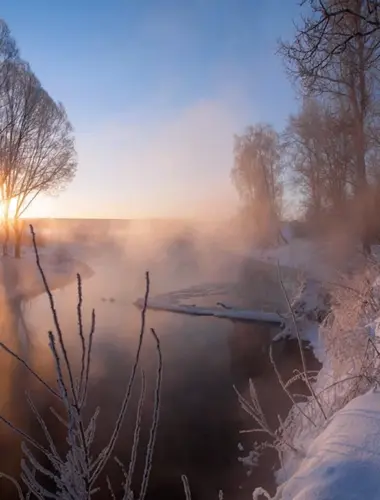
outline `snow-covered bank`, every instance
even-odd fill
[[[310,386],[310,397],[304,398],[292,393],[292,379],[283,381],[284,387],[294,402],[293,406],[284,422],[279,425],[277,447],[282,465],[276,474],[278,489],[274,500],[371,499],[378,499],[380,488],[379,478],[380,466],[380,395],[377,391],[380,372],[380,350],[377,345],[379,336],[380,308],[379,265],[375,260],[355,266],[354,271],[340,276],[340,283],[331,283],[336,280],[309,279],[293,303],[294,324],[289,323],[282,335],[299,336],[310,343],[317,357],[323,363],[319,374],[310,373],[306,370],[295,374],[294,380],[301,378]],[[272,498],[266,493],[257,488],[253,498]]]
[[[380,494],[380,393],[376,390],[372,390],[367,393],[352,400],[342,409],[335,414],[327,426],[308,448],[306,454],[296,472],[278,489],[275,500],[361,500],[378,499]]]
[[[348,262],[352,261],[354,252],[347,249],[342,249],[343,243],[338,244],[334,241],[324,242],[317,240],[312,240],[297,238],[292,238],[289,243],[263,250],[254,248],[244,252],[243,254],[252,258],[276,265],[278,263],[284,268],[292,268],[302,273],[313,279],[330,281],[337,278],[344,269]]]
[[[268,323],[280,325],[284,323],[284,318],[278,313],[261,309],[248,308],[242,300],[239,304],[239,288],[236,283],[212,282],[189,287],[157,295],[149,298],[148,303],[148,309],[156,310],[195,316],[211,316],[216,318],[245,321],[251,321]],[[139,308],[143,308],[144,300],[140,298],[135,301],[135,305]],[[268,293],[273,293],[273,290],[268,290]]]
[[[41,278],[40,273],[36,264],[36,259],[34,254],[31,252],[24,255],[21,259],[17,259],[10,257],[4,257],[0,258],[2,278],[2,283],[6,291],[6,296],[10,299],[14,299],[19,298],[24,300],[28,300],[39,295],[45,291],[44,285]],[[41,253],[40,258],[41,264],[51,290],[61,288],[76,280],[78,272],[83,279],[89,278],[93,275],[93,271],[88,265],[83,262],[78,260],[67,254],[64,256],[52,253],[47,250]]]
[[[148,300],[148,309],[157,310],[196,316],[211,316],[216,318],[233,320],[261,322],[275,324],[281,324],[283,321],[282,317],[276,313],[272,313],[261,311],[246,310],[219,306],[214,308],[201,307],[176,304],[170,303],[172,302],[156,299],[158,300]],[[144,299],[139,299],[134,303],[137,307],[142,308],[144,303]]]
[[[222,271],[220,277],[217,272],[212,276],[198,275],[198,284],[194,285],[194,280],[183,280],[181,283],[191,285],[180,289],[162,292],[155,295],[151,295],[148,304],[148,308],[158,310],[195,316],[213,316],[219,318],[235,320],[268,322],[278,324],[284,324],[283,312],[287,310],[283,295],[278,278],[277,265],[252,258],[246,255],[238,255],[225,253],[221,250],[216,258],[225,263],[235,270],[227,277]],[[283,268],[284,274],[284,285],[292,296],[298,284],[298,275],[293,269]],[[141,307],[144,299],[140,298],[135,302],[136,306]],[[204,278],[214,280],[201,282]],[[168,287],[159,286],[161,290]]]

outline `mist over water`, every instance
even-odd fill
[[[161,341],[164,368],[159,427],[148,498],[183,498],[181,474],[188,474],[194,499],[214,498],[219,489],[237,499],[250,498],[251,492],[263,478],[263,469],[249,476],[237,457],[249,454],[238,449],[239,442],[250,450],[250,437],[238,433],[243,428],[252,427],[252,421],[240,408],[233,387],[235,383],[243,393],[247,390],[249,377],[262,377],[274,387],[276,383],[272,371],[267,369],[266,347],[273,334],[271,327],[148,311],[147,330],[154,327]],[[97,406],[102,407],[94,447],[98,451],[106,444],[121,404],[133,362],[140,326],[140,312],[132,303],[145,292],[145,271],[150,270],[152,295],[202,283],[223,282],[237,283],[241,278],[244,267],[243,244],[213,227],[194,227],[170,223],[141,223],[128,228],[119,223],[119,230],[101,231],[94,221],[82,234],[68,229],[66,236],[59,244],[90,266],[95,274],[83,282],[83,313],[85,332],[89,332],[91,309],[97,310],[89,399],[89,414]],[[46,414],[53,433],[63,446],[63,430],[48,410],[49,398],[45,390],[8,362],[1,367],[4,388],[2,405],[9,413],[9,418],[15,415],[22,416],[19,426],[39,435],[39,431],[24,401],[24,389],[31,388],[36,404]],[[54,327],[46,296],[41,295],[24,305],[24,313],[31,335],[30,362],[42,376],[54,385],[55,377],[53,364],[47,348],[47,331]],[[151,418],[157,363],[154,343],[147,332],[143,347],[142,367],[146,373],[148,386],[144,411],[142,437],[134,484],[139,485]],[[79,361],[76,309],[77,305],[76,283],[54,292],[57,309],[67,345],[75,362]],[[138,376],[131,404],[114,454],[128,466],[138,396],[141,380]],[[0,460],[0,470],[10,473],[17,471],[20,457],[19,440],[2,428],[1,440],[10,442],[12,461]],[[107,471],[117,488],[123,478],[119,469],[112,461]],[[202,305],[202,298],[196,297],[196,305]],[[267,474],[269,484],[273,483],[271,474]]]

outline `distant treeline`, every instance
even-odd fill
[[[369,244],[380,237],[380,219],[378,215],[380,208],[380,3],[361,0],[342,0],[331,2],[303,1],[304,15],[298,23],[293,41],[280,43],[280,52],[286,64],[289,76],[296,85],[301,104],[299,110],[289,118],[284,130],[276,131],[272,126],[260,123],[247,128],[244,134],[235,137],[234,162],[232,177],[243,202],[243,217],[250,222],[255,234],[266,244],[278,235],[278,221],[286,214],[306,221],[318,233],[338,228],[360,238],[365,250],[369,251]]]

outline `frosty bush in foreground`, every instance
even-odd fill
[[[78,333],[81,349],[81,363],[79,375],[75,375],[66,347],[53,297],[41,265],[33,227],[30,225],[37,265],[49,302],[56,332],[48,332],[50,352],[54,361],[57,381],[57,387],[53,387],[37,374],[30,365],[0,341],[0,347],[20,362],[59,402],[66,417],[62,417],[52,408],[53,415],[65,426],[68,450],[64,457],[60,455],[45,422],[33,402],[31,396],[27,395],[28,403],[44,434],[48,447],[44,446],[0,415],[0,420],[23,438],[22,448],[24,455],[21,466],[22,470],[21,478],[27,490],[26,496],[17,481],[8,475],[0,474],[0,478],[4,478],[12,482],[17,490],[20,499],[28,499],[33,496],[39,499],[76,500],[88,500],[101,489],[96,482],[112,455],[130,400],[139,364],[143,341],[145,334],[145,322],[149,292],[149,274],[146,272],[146,288],[143,307],[141,313],[141,325],[137,348],[131,373],[122,404],[110,438],[108,443],[95,459],[92,455],[91,450],[94,440],[99,407],[87,422],[83,415],[87,400],[93,340],[95,329],[95,310],[92,311],[91,328],[87,338],[83,332],[82,309],[83,298],[81,276],[77,275],[78,298],[77,311]],[[145,457],[145,465],[138,498],[142,500],[146,495],[150,473],[159,417],[160,395],[162,379],[162,358],[160,342],[155,332],[152,328],[151,333],[156,342],[158,362],[153,417]],[[124,472],[123,500],[131,500],[135,498],[131,488],[132,475],[135,467],[139,442],[142,409],[145,393],[145,377],[142,371],[142,384],[136,419],[135,429],[128,471],[124,470],[123,464],[117,461]],[[51,471],[44,467],[32,451],[37,451],[49,460]],[[55,491],[46,489],[44,480],[39,478],[51,479],[55,485]],[[107,476],[108,493],[112,498],[116,498],[110,481]]]
[[[298,339],[303,368],[287,381],[283,380],[277,368],[270,348],[270,359],[282,387],[292,403],[292,407],[284,422],[280,421],[277,429],[269,429],[260,408],[260,404],[253,385],[250,392],[251,402],[239,397],[242,406],[253,418],[257,425],[256,429],[269,435],[269,442],[259,446],[262,448],[268,446],[275,448],[279,454],[281,469],[277,477],[278,482],[283,482],[292,474],[304,456],[310,442],[322,432],[333,415],[356,397],[365,393],[372,387],[379,386],[380,376],[380,350],[377,344],[378,338],[376,334],[380,315],[380,271],[377,263],[367,259],[366,265],[352,277],[344,276],[339,283],[324,285],[331,299],[331,310],[319,327],[320,339],[323,344],[325,355],[322,370],[316,375],[308,371],[303,356],[302,339],[305,338],[299,328],[299,324],[304,322],[286,296],[293,323],[293,336]],[[292,386],[296,380],[303,380],[310,393],[309,397],[300,396],[294,393]],[[272,498],[264,489],[257,488],[253,498]]]

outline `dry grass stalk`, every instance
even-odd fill
[[[57,378],[57,388],[53,388],[37,374],[29,364],[1,342],[0,347],[22,364],[32,376],[56,397],[63,406],[65,413],[65,418],[52,409],[53,413],[66,429],[66,438],[69,446],[68,451],[64,457],[60,455],[45,422],[28,394],[27,401],[42,429],[48,444],[47,449],[1,415],[0,418],[8,427],[20,435],[25,442],[22,446],[24,455],[21,478],[28,491],[25,496],[21,487],[15,479],[3,474],[0,475],[14,484],[20,499],[27,500],[31,494],[38,499],[77,500],[90,500],[101,488],[95,484],[112,454],[127,411],[139,364],[141,351],[145,334],[146,314],[150,286],[149,273],[146,273],[146,287],[144,303],[141,313],[141,325],[136,353],[132,370],[118,417],[108,443],[98,456],[94,459],[90,452],[94,439],[99,407],[86,424],[83,413],[87,401],[93,339],[95,331],[95,310],[92,311],[91,326],[87,339],[83,331],[82,308],[83,301],[81,276],[77,276],[78,301],[77,306],[78,333],[81,347],[81,364],[79,378],[76,380],[65,342],[54,300],[41,264],[34,229],[30,226],[37,266],[48,298],[56,332],[49,331],[49,346],[54,361]],[[150,330],[156,344],[158,362],[153,416],[140,491],[138,498],[144,500],[147,491],[158,425],[163,362],[159,339],[154,330]],[[129,470],[125,477],[123,500],[135,498],[130,487],[135,466],[141,423],[141,415],[145,392],[145,377],[143,376]],[[26,443],[47,457],[52,469],[45,468],[29,448]],[[55,484],[55,490],[45,489],[44,482],[36,478],[36,470],[40,476],[50,478]],[[107,476],[107,489],[112,498],[116,498],[110,481]]]

